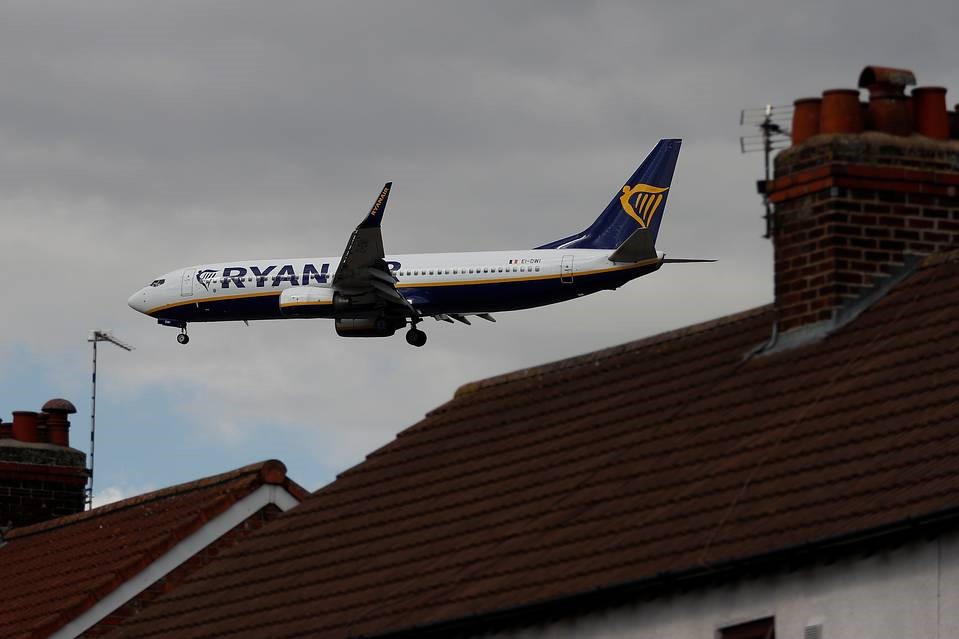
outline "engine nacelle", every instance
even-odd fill
[[[343,318],[335,320],[335,328],[337,335],[345,337],[384,337],[391,336],[398,330],[406,326],[405,319],[378,317],[376,318]]]
[[[335,295],[332,289],[313,286],[296,286],[283,290],[279,298],[279,305],[282,314],[287,317],[331,317],[333,308]]]

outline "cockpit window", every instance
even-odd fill
[[[165,279],[158,279],[153,281],[150,285],[152,287],[156,287],[160,286],[165,283]]]

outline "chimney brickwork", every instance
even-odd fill
[[[852,130],[808,135],[805,130],[793,146],[775,158],[775,178],[767,187],[768,198],[775,206],[774,246],[775,262],[775,296],[779,331],[786,331],[834,319],[839,311],[862,296],[880,280],[904,266],[911,256],[922,256],[959,246],[959,140],[903,132],[902,114],[909,110],[899,103],[912,95],[895,97],[893,111],[887,107],[897,87],[878,91],[874,82],[868,86],[873,97],[872,115],[867,104],[841,105],[843,109],[858,108],[860,119],[851,116]],[[956,118],[942,107],[943,113],[923,107],[923,116],[940,123],[931,128],[922,120],[914,124],[917,131],[941,131],[944,118]],[[819,108],[816,102],[806,98],[796,103],[805,128],[816,119],[805,111]],[[865,121],[866,130],[859,130],[856,121]],[[875,130],[881,124],[886,130]]]
[[[29,525],[56,517],[82,512],[85,505],[87,480],[86,457],[84,453],[69,446],[69,422],[66,416],[77,411],[67,400],[58,399],[47,402],[40,413],[28,411],[15,411],[13,423],[0,426],[0,530],[11,527]]]

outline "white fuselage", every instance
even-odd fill
[[[603,249],[525,250],[419,254],[387,256],[386,261],[397,282],[396,289],[426,314],[458,313],[463,314],[513,310],[548,304],[616,286],[659,267],[663,256],[637,263],[617,264],[609,260],[610,251]],[[275,299],[286,289],[296,286],[330,287],[340,257],[244,260],[192,266],[165,274],[130,297],[129,306],[143,313],[159,318],[167,317],[184,321],[219,321],[281,318]]]

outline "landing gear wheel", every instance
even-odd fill
[[[424,332],[415,328],[411,328],[406,334],[406,341],[411,345],[417,347],[422,347],[427,342],[427,337]]]
[[[185,333],[180,333],[182,334],[178,334],[176,338],[179,344],[184,345],[188,344],[189,342],[189,336]]]

